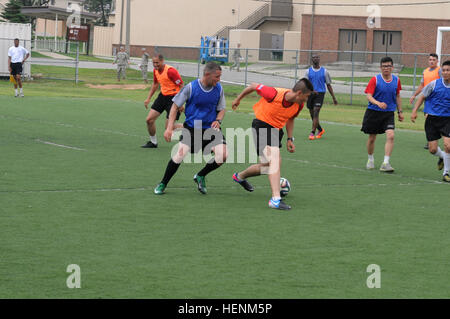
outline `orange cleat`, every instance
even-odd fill
[[[325,132],[325,131],[323,128],[322,131],[321,131],[317,134],[316,139],[318,139],[322,138],[322,136]]]
[[[314,134],[312,133],[310,133],[309,138],[309,140],[314,140],[316,138]]]

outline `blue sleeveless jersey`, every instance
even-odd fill
[[[319,92],[326,92],[325,70],[322,66],[318,71],[314,71],[312,67],[311,68],[310,66],[308,75],[309,79],[313,85],[314,89],[314,91]]]
[[[376,75],[376,88],[373,96],[377,101],[387,103],[387,109],[382,109],[376,105],[369,102],[368,104],[368,108],[376,111],[389,112],[394,112],[397,108],[397,102],[396,102],[398,83],[398,77],[392,74],[392,81],[388,83],[384,80],[381,74]]]
[[[444,80],[441,78],[436,80],[435,88],[431,94],[426,98],[424,112],[431,115],[438,116],[446,117],[450,117],[450,87],[446,87],[444,84]]]
[[[205,129],[210,128],[212,123],[216,120],[217,112],[217,107],[220,100],[222,88],[219,82],[209,91],[205,91],[201,86],[199,82],[201,80],[196,80],[191,83],[191,94],[185,105],[185,122],[190,128],[201,128]],[[202,122],[200,127],[198,121]]]

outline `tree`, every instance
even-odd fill
[[[97,20],[96,24],[100,25],[107,26],[108,22],[108,18],[112,8],[112,1],[114,0],[86,0],[84,4],[84,8],[88,11],[94,13],[100,13],[101,15],[99,19]]]
[[[30,19],[22,14],[20,12],[23,5],[21,0],[9,0],[9,1],[6,5],[4,10],[1,14],[1,17],[6,21],[14,23],[29,23]]]

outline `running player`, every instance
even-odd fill
[[[417,111],[425,100],[425,107],[424,111],[427,115],[425,122],[425,130],[428,143],[429,152],[439,158],[438,163],[438,170],[443,169],[443,182],[450,182],[450,178],[449,174],[450,166],[450,60],[443,62],[442,69],[442,78],[433,81],[424,87],[415,104],[411,117],[412,122],[415,122],[417,115]],[[438,140],[443,136],[445,153],[438,147]]]
[[[203,194],[207,193],[205,177],[224,163],[227,157],[227,151],[225,139],[220,129],[222,121],[225,115],[225,107],[226,105],[224,93],[222,87],[219,83],[222,71],[221,67],[217,64],[213,62],[208,62],[205,66],[202,78],[195,80],[182,89],[173,99],[173,104],[170,112],[168,125],[163,137],[170,143],[174,127],[174,121],[177,115],[177,111],[186,103],[185,110],[186,119],[176,154],[172,157],[167,166],[163,178],[153,191],[157,195],[164,194],[167,185],[178,169],[186,155],[190,152],[197,153],[201,149],[204,154],[214,153],[214,159],[208,162],[204,168],[194,175],[194,181],[197,185],[197,189]]]
[[[283,129],[286,125],[287,137],[287,150],[292,153],[295,151],[294,138],[293,134],[294,126],[294,120],[302,109],[304,104],[313,90],[313,86],[308,79],[304,78],[296,83],[293,89],[275,88],[260,84],[252,83],[249,87],[245,88],[233,102],[232,107],[235,111],[243,98],[249,94],[255,91],[262,97],[253,107],[255,114],[255,118],[252,123],[254,141],[259,158],[259,163],[255,164],[240,172],[233,175],[233,180],[238,183],[247,191],[252,192],[254,187],[245,179],[267,173],[272,191],[272,196],[268,203],[269,207],[282,210],[288,210],[292,208],[281,200],[280,191],[280,178],[281,158],[280,151],[282,138],[284,134]]]
[[[160,93],[154,102],[150,110],[146,119],[147,127],[150,139],[142,148],[157,148],[156,126],[155,123],[160,114],[166,111],[166,120],[165,127],[168,127],[169,114],[172,106],[172,100],[176,94],[180,91],[183,86],[183,82],[177,70],[173,67],[164,63],[164,57],[160,54],[153,57],[152,61],[154,69],[153,76],[153,82],[148,96],[144,103],[144,104],[147,109],[152,97],[160,86]],[[175,124],[175,129],[182,128],[182,124]],[[179,119],[181,113],[179,109],[175,120]]]

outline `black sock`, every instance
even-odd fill
[[[320,132],[323,130],[321,126],[319,124],[317,128],[319,131]]]
[[[171,159],[168,164],[163,178],[161,182],[162,184],[163,182],[166,186],[168,184],[170,180],[174,175],[181,164],[182,163],[178,164],[176,163]]]
[[[199,172],[196,174],[199,176],[205,176],[211,172],[221,166],[215,162],[217,161],[215,161],[211,163],[207,163],[205,167]]]

